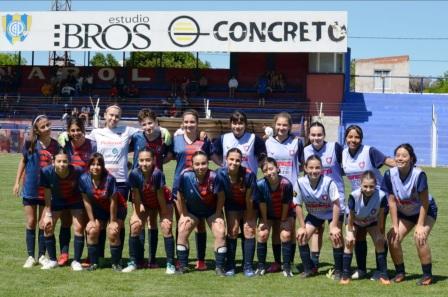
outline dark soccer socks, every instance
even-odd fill
[[[251,268],[252,268],[255,251],[255,242],[256,244],[255,238],[251,238],[249,239],[245,239],[244,250],[244,269]]]
[[[179,262],[182,268],[186,268],[188,267],[188,263],[189,251],[188,247],[184,245],[178,244],[177,247],[177,254]]]
[[[103,258],[104,258],[105,245],[106,239],[106,229],[104,229],[100,230],[100,231],[98,243],[98,257]]]
[[[78,262],[81,262],[81,257],[83,252],[85,240],[84,236],[76,236],[75,234],[74,239],[74,260]]]
[[[43,229],[39,229],[38,236],[38,258],[39,258],[43,255],[45,255],[46,251],[46,241]]]
[[[206,232],[196,232],[195,234],[196,242],[197,260],[202,261],[206,260],[205,259],[206,248],[207,234]]]
[[[227,253],[227,247],[225,246],[221,247],[219,247],[215,252],[215,260],[216,268],[224,269],[225,261]]]
[[[53,261],[56,261],[56,242],[55,237],[54,235],[50,235],[52,236],[45,237],[45,242],[46,248],[48,252],[49,259]]]
[[[91,265],[98,265],[98,244],[87,244],[88,253],[88,257]]]
[[[304,271],[306,274],[310,274],[311,272],[312,266],[311,262],[309,245],[307,244],[305,245],[299,245],[299,251],[303,266]]]
[[[235,269],[235,262],[237,243],[237,239],[233,239],[229,237],[227,237],[227,270]]]
[[[359,270],[366,272],[367,270],[366,264],[367,252],[367,243],[364,239],[363,241],[356,241],[355,244],[355,255],[357,263],[358,269]]]
[[[343,261],[343,247],[339,247],[341,248],[333,248],[333,254],[335,271],[340,273],[342,271]]]
[[[288,242],[284,242],[281,244],[281,248],[283,259],[283,269],[290,269],[291,261],[291,243],[289,240]]]
[[[266,242],[260,243],[262,242],[257,242],[257,255],[258,263],[263,265],[264,266],[266,262],[267,247],[267,243]]]
[[[281,264],[281,244],[272,244],[272,248],[274,257],[274,261],[277,263]]]
[[[156,255],[158,243],[158,229],[150,229],[148,230],[149,236],[149,242],[150,248],[149,263],[151,263],[152,264],[156,262]]]
[[[343,253],[343,262],[342,275],[343,279],[349,279],[351,276],[351,264],[353,256],[353,254]]]
[[[70,242],[71,236],[71,227],[62,227],[61,225],[60,229],[59,238],[59,244],[61,253],[67,253],[68,255]]]
[[[174,251],[175,247],[174,238],[173,236],[169,237],[165,237],[164,239],[164,243],[167,260],[166,259],[167,263],[173,264],[174,262]]]
[[[34,258],[35,252],[35,240],[36,236],[35,233],[35,229],[26,229],[26,243],[28,256],[30,256]]]

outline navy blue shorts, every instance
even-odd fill
[[[326,221],[328,221],[328,223],[331,223],[332,219],[327,220],[323,220],[316,217],[314,215],[308,214],[305,219],[305,224],[309,224],[317,228],[321,227],[325,222]],[[339,216],[339,222],[343,223],[344,221],[344,215],[342,214],[340,215]]]
[[[433,218],[435,221],[437,218],[438,208],[436,204],[434,199],[429,203],[427,215]],[[414,215],[408,216],[398,211],[397,214],[398,214],[398,218],[406,220],[412,222],[414,225],[417,224],[419,216],[419,213],[418,213]]]
[[[61,201],[55,202],[53,199],[51,205],[51,210],[54,211],[61,211],[66,209],[70,210],[81,209],[83,210],[84,209],[84,205],[82,201],[70,204],[67,204],[63,202],[59,202]]]
[[[109,221],[110,219],[110,212],[106,211],[105,210],[98,207],[91,207],[93,208],[93,212],[94,218],[99,220],[102,221]],[[117,216],[116,214],[117,219],[125,221],[127,214],[127,209],[123,207],[118,207],[117,210]]]
[[[27,198],[23,198],[22,201],[23,206],[33,206],[37,205],[41,206],[45,206],[45,200],[43,199]]]
[[[129,186],[127,182],[117,182],[116,184],[117,190],[128,202],[130,198],[129,195]]]
[[[216,213],[215,210],[205,213],[196,213],[191,211],[187,209],[188,210],[188,214],[190,214],[194,216],[195,217],[200,220],[203,219],[207,220],[208,218],[212,216]]]
[[[374,221],[376,222],[373,222],[365,226],[361,226],[355,223],[353,223],[355,227],[359,230],[360,229],[365,229],[376,226],[378,225],[378,221]]]

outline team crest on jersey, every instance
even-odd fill
[[[243,145],[243,148],[246,153],[249,149],[249,145]]]
[[[375,215],[377,211],[376,209],[372,209],[371,211],[371,215]]]
[[[327,157],[326,160],[327,164],[331,164],[332,162],[332,157]]]
[[[3,30],[5,34],[6,39],[13,45],[18,42],[21,42],[25,40],[29,33],[31,28],[32,18],[30,15],[25,14],[21,15],[16,13],[15,15],[8,14],[2,17],[2,24]]]
[[[365,165],[365,161],[362,161],[358,163],[358,164],[361,169],[364,169]]]
[[[290,156],[294,156],[295,154],[295,150],[289,150],[289,154]]]
[[[293,191],[293,197],[296,197],[297,196],[297,192],[295,191]]]
[[[325,201],[327,201],[329,197],[327,196],[329,195],[322,195],[321,198]]]

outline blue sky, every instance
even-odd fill
[[[127,10],[131,11],[140,10],[154,11],[161,10],[177,10],[181,11],[198,10],[259,10],[263,11],[276,10],[310,10],[315,11],[329,10],[348,11],[348,44],[352,51],[352,59],[400,55],[410,55],[410,73],[416,75],[439,76],[448,70],[448,34],[446,22],[446,14],[448,10],[448,2],[442,1],[142,1],[100,1],[72,0],[72,10]],[[1,0],[0,11],[42,11],[49,10],[52,1],[5,1]],[[201,58],[210,61],[213,67],[228,67],[228,56],[221,54],[202,54]],[[47,53],[39,53],[36,57],[37,62],[42,63],[46,62]],[[362,38],[356,37],[385,37],[418,38],[416,39],[384,39]],[[84,57],[82,53],[72,55],[82,65]]]

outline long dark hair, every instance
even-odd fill
[[[308,128],[307,138],[307,142],[306,145],[310,145],[311,143],[310,138],[310,134],[311,128],[316,127],[320,127],[322,129],[324,137],[326,136],[326,131],[324,126],[321,122],[315,121],[316,122],[312,122]]]
[[[74,125],[78,126],[81,130],[84,135],[86,133],[85,126],[85,119],[82,118],[78,116],[72,116],[74,117],[69,117],[67,121],[67,130],[68,134],[70,131],[70,127],[73,125]],[[69,134],[69,139],[71,139],[70,135]]]
[[[361,127],[357,125],[350,125],[350,126],[346,128],[344,135],[344,142],[345,142],[347,137],[351,130],[355,130],[358,134],[360,138],[360,142],[362,143],[363,137],[363,132]]]
[[[394,151],[394,154],[395,156],[398,150],[398,149],[402,148],[406,150],[409,154],[411,159],[412,159],[412,164],[414,167],[417,162],[417,158],[413,148],[411,144],[407,143],[403,143],[396,147]]]
[[[92,154],[87,164],[87,165],[90,171],[90,167],[93,162],[96,161],[98,162],[101,168],[101,172],[100,177],[101,181],[102,181],[107,177],[108,173],[107,169],[105,167],[105,163],[103,155],[100,153],[96,152]]]

